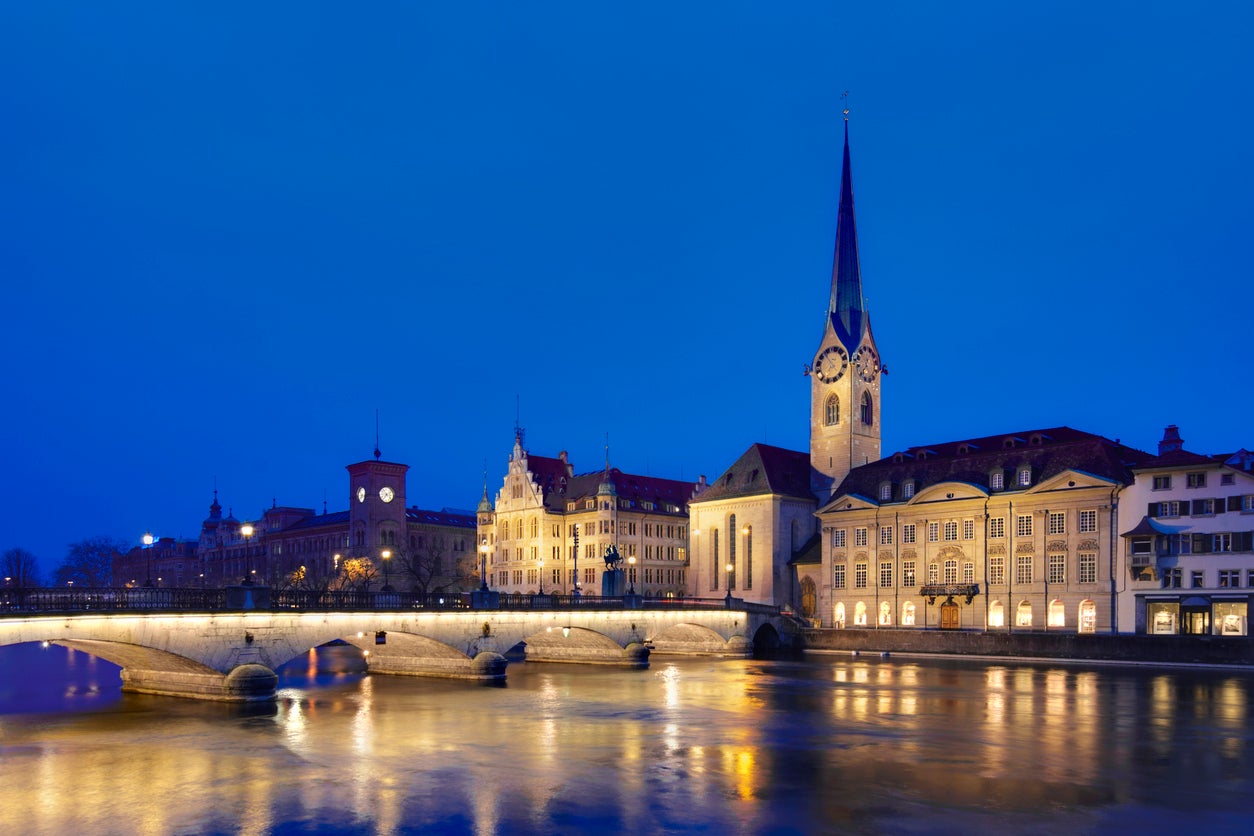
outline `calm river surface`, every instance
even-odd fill
[[[1254,754],[1250,724],[1251,675],[1234,673],[824,656],[788,661],[681,659],[657,656],[647,671],[537,664],[512,664],[503,689],[427,679],[319,672],[348,666],[350,648],[329,648],[283,670],[277,708],[253,716],[220,705],[119,693],[116,667],[79,652],[25,645],[0,650],[0,834],[339,833],[759,833],[1102,832],[1248,832],[1254,824]]]

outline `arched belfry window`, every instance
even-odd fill
[[[869,392],[863,392],[861,403],[861,422],[865,425],[870,426],[873,422],[873,409],[872,400]]]
[[[825,415],[824,420],[826,425],[835,425],[839,423],[839,400],[836,394],[831,394],[826,401],[825,406]]]

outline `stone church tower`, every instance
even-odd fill
[[[811,379],[811,422],[810,439],[811,489],[822,505],[852,468],[877,460],[881,457],[880,376],[884,371],[872,332],[861,285],[848,138],[848,119],[846,111],[839,210],[830,299],[823,334],[811,366],[806,369]]]

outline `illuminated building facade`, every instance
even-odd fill
[[[208,518],[203,521],[196,551],[198,581],[212,587],[238,583],[246,577],[274,586],[302,582],[316,584],[344,581],[346,568],[366,566],[376,589],[387,579],[398,589],[424,591],[468,589],[475,586],[474,514],[448,509],[433,511],[406,506],[406,465],[375,459],[347,465],[349,494],[347,511],[315,513],[315,509],[274,505],[251,522],[252,534],[245,536],[245,521],[237,520],[230,511],[224,518],[216,490]]]
[[[958,628],[998,630],[1052,630],[1087,633],[1114,631],[1117,627],[1118,559],[1117,512],[1120,493],[1133,481],[1131,467],[1150,456],[1104,438],[1065,427],[916,447],[853,469],[837,488],[833,499],[820,510],[823,581],[820,610],[823,624],[840,628]]]
[[[1141,463],[1135,470],[1135,481],[1123,497],[1120,514],[1128,596],[1133,600],[1121,615],[1122,632],[1249,636],[1248,619],[1254,594],[1254,453],[1244,450],[1213,457],[1185,451],[1178,427],[1169,425],[1159,445],[1159,455]]]
[[[703,486],[703,480],[697,483],[629,474],[608,466],[602,471],[576,475],[565,450],[555,458],[533,455],[525,449],[522,430],[517,430],[503,484],[493,505],[485,491],[478,510],[478,537],[491,588],[503,592],[566,594],[601,595],[606,549],[616,547],[630,588],[639,594],[662,597],[686,596],[689,565],[688,503]]]
[[[829,299],[820,341],[812,362],[805,367],[811,385],[810,448],[807,453],[758,444],[753,445],[692,504],[694,594],[702,596],[724,594],[751,602],[789,605],[808,618],[816,618],[821,577],[815,512],[851,469],[880,458],[882,368],[862,290],[854,207],[848,131],[846,120],[835,249]]]

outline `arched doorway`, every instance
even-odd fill
[[[892,607],[890,603],[886,601],[880,603],[878,622],[879,626],[892,626]]]
[[[951,599],[940,605],[940,625],[941,629],[958,629],[960,626],[960,607]]]
[[[837,629],[843,629],[846,625],[846,609],[843,602],[840,602],[835,605],[834,616],[834,624]]]
[[[1005,627],[1005,609],[1003,604],[999,600],[995,600],[989,605],[988,620],[988,628],[1001,628]]]
[[[1017,606],[1015,625],[1017,627],[1033,627],[1033,613],[1031,604],[1025,600]]]
[[[901,622],[902,626],[916,626],[915,616],[916,608],[913,602],[908,601],[903,604]]]
[[[1049,605],[1047,621],[1048,628],[1061,628],[1065,627],[1065,608],[1063,602],[1055,598]]]
[[[864,602],[858,601],[855,606],[854,619],[854,626],[860,626],[865,627],[867,624],[867,608]]]
[[[1097,609],[1095,604],[1092,600],[1086,599],[1080,602],[1078,610],[1078,632],[1083,633],[1096,633],[1096,627]]]

